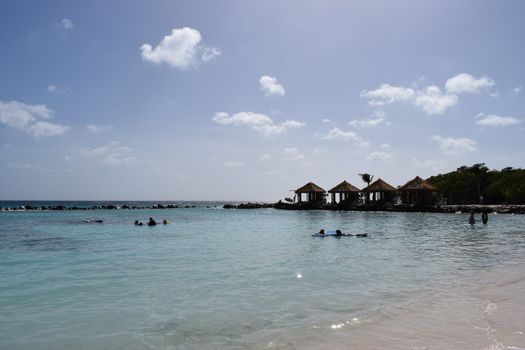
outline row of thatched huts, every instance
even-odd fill
[[[372,203],[393,203],[397,202],[407,205],[435,205],[438,199],[438,189],[434,186],[418,176],[403,185],[396,188],[381,179],[377,180],[361,190],[346,181],[342,182],[328,191],[311,182],[295,190],[295,200],[297,203],[310,202],[326,202],[325,196],[330,195],[331,203],[336,204],[349,204],[349,205],[361,203],[367,204]]]

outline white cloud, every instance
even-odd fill
[[[134,163],[137,160],[136,157],[123,154],[123,153],[118,152],[114,152],[105,156],[103,161],[106,163],[114,165],[118,165],[123,164],[125,165]]]
[[[261,155],[260,160],[265,160],[263,161],[269,160],[271,159],[271,155],[268,153]]]
[[[363,140],[359,135],[354,132],[350,131],[346,132],[336,127],[329,131],[324,135],[320,136],[321,141],[322,140],[337,140],[348,141],[356,143],[360,146],[364,147],[368,145],[368,143]]]
[[[392,160],[392,156],[390,153],[381,151],[376,151],[371,153],[367,156],[367,160],[375,161],[379,161],[388,162]]]
[[[49,93],[56,94],[61,95],[59,94],[64,94],[68,92],[69,92],[69,88],[65,87],[61,87],[56,85],[48,85],[47,90]]]
[[[87,128],[89,132],[94,133],[100,133],[102,132],[111,130],[113,127],[112,125],[98,125],[90,124],[85,126]]]
[[[285,94],[285,88],[280,84],[278,82],[277,78],[265,75],[259,79],[259,82],[262,90],[266,93],[267,96],[274,95],[284,96]]]
[[[520,94],[523,88],[522,86],[518,86],[512,90],[512,94],[515,95],[516,95]]]
[[[50,118],[54,112],[43,105],[30,105],[15,101],[4,102],[0,101],[0,122],[8,126],[19,129],[24,129],[41,117],[44,118]]]
[[[365,97],[370,99],[369,104],[375,106],[381,106],[392,103],[397,102],[408,102],[412,101],[415,95],[415,91],[410,88],[398,87],[387,84],[382,84],[379,88],[370,91],[362,90],[360,94],[361,97]]]
[[[70,30],[74,28],[74,25],[70,19],[65,18],[60,21],[60,27],[65,30]]]
[[[473,93],[479,92],[483,89],[488,88],[494,85],[495,83],[493,80],[483,75],[481,78],[476,78],[469,74],[465,73],[461,73],[447,80],[445,86],[446,90],[448,94]]]
[[[254,130],[263,133],[266,137],[283,133],[289,129],[301,127],[305,125],[304,123],[293,120],[287,120],[280,123],[275,123],[268,115],[250,112],[242,112],[236,113],[231,116],[227,113],[221,112],[217,112],[213,118],[214,122],[225,125],[243,126],[247,126]]]
[[[105,154],[109,152],[112,147],[111,143],[110,145],[101,146],[92,148],[84,148],[80,150],[80,153],[84,156],[93,156]]]
[[[477,116],[477,118],[481,118],[476,121],[476,124],[482,126],[487,127],[485,126],[503,127],[518,124],[522,122],[520,120],[513,117],[507,117],[496,115],[491,114],[489,115],[485,115],[482,113]]]
[[[326,123],[330,123],[331,121],[331,119],[327,118],[321,120],[323,121],[321,122]]]
[[[355,119],[351,120],[348,124],[351,126],[363,128],[368,128],[375,127],[383,123],[387,124],[391,124],[390,123],[386,121],[386,113],[382,110],[378,109],[380,110],[376,110],[370,118],[362,119]]]
[[[189,67],[208,62],[221,55],[221,51],[217,48],[207,47],[200,44],[202,37],[199,31],[188,27],[177,29],[173,29],[171,34],[165,36],[155,48],[148,44],[143,44],[140,48],[142,54],[142,58],[147,61],[157,64],[165,63],[172,67],[184,69]]]
[[[244,163],[241,161],[235,160],[237,161],[227,161],[225,164],[226,167],[234,167],[238,168],[244,166]]]
[[[442,114],[449,108],[457,104],[458,102],[458,97],[454,95],[443,94],[440,89],[436,86],[428,86],[425,90],[419,91],[415,99],[414,104],[419,107],[420,107],[429,115],[438,114]]]
[[[0,123],[4,124],[10,127],[25,131],[35,137],[42,137],[62,135],[70,127],[39,120],[40,119],[48,119],[52,117],[53,111],[44,105],[30,105],[15,101],[4,102],[0,101]]]
[[[103,162],[108,164],[117,165],[123,164],[124,165],[131,164],[137,161],[136,157],[130,154],[131,148],[124,146],[120,146],[120,143],[117,141],[113,141],[106,145],[90,148],[84,148],[80,150],[80,155],[87,157],[102,157]]]
[[[35,137],[45,137],[58,136],[64,134],[69,128],[68,126],[64,126],[44,121],[38,121],[31,126],[26,130]]]
[[[443,154],[450,155],[460,155],[469,153],[477,150],[477,142],[471,139],[467,138],[460,138],[442,137],[438,135],[434,135],[431,139],[439,143],[439,146]]]
[[[381,148],[385,148],[386,149],[391,147],[391,145],[386,143],[380,145]]]
[[[303,161],[307,158],[299,151],[299,149],[295,147],[291,147],[287,148],[284,148],[283,152],[285,160],[295,162]]]
[[[449,108],[457,104],[458,100],[456,95],[443,94],[437,86],[432,85],[420,90],[415,90],[411,88],[398,87],[387,84],[383,84],[378,89],[369,91],[363,90],[360,97],[366,97],[370,99],[368,103],[373,106],[381,106],[397,102],[411,103],[416,106],[419,107],[429,115],[436,114],[442,114]],[[367,126],[367,122],[372,123],[368,126],[374,126],[382,122],[383,117],[377,117],[369,120],[356,120],[352,125],[357,126]]]
[[[357,119],[351,120],[348,124],[351,126],[360,127],[362,128],[375,127],[385,122],[385,119],[381,117],[374,117],[376,118],[361,119]]]
[[[447,80],[445,86],[447,92],[443,92],[438,86],[430,85],[425,88],[417,89],[417,83],[408,88],[399,86],[394,86],[387,84],[383,84],[374,90],[365,90],[361,91],[360,96],[369,99],[368,104],[374,106],[381,106],[398,102],[410,103],[420,108],[428,115],[438,114],[442,114],[447,111],[450,107],[455,106],[459,101],[458,94],[463,93],[473,93],[478,92],[495,84],[493,80],[487,77],[476,78],[469,74],[463,73],[455,76]]]

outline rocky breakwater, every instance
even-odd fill
[[[81,210],[85,211],[92,210],[122,210],[145,209],[165,209],[188,208],[195,208],[195,205],[188,205],[182,206],[170,204],[154,204],[150,206],[132,206],[127,204],[119,205],[112,204],[104,205],[95,205],[86,207],[72,206],[59,205],[37,206],[28,204],[23,206],[13,207],[0,207],[0,211],[64,211],[69,210],[74,211]]]
[[[439,207],[440,211],[446,213],[453,213],[462,212],[467,213],[472,211],[476,213],[487,212],[491,212],[503,214],[525,214],[525,205],[512,205],[508,204],[490,205],[469,204],[467,205],[443,205]]]
[[[228,204],[223,205],[224,210],[225,209],[257,209],[270,208],[274,208],[276,204],[268,203],[254,203],[248,202],[250,203],[242,203],[238,205]]]

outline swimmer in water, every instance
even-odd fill
[[[149,226],[153,226],[157,225],[156,221],[152,218],[150,216],[149,221],[147,225]]]
[[[469,219],[469,223],[470,225],[474,225],[475,224],[474,211],[471,211]]]
[[[482,214],[482,221],[484,225],[485,223],[485,226],[488,222],[488,215],[487,211],[484,211]]]

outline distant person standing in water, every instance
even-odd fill
[[[150,217],[149,220],[148,224],[146,225],[150,226],[154,226],[157,225],[157,224],[154,219]]]
[[[482,214],[482,221],[484,225],[485,223],[485,226],[488,222],[488,215],[487,211],[484,211]]]
[[[474,211],[471,211],[470,215],[469,222],[470,225],[474,225],[475,224]]]

